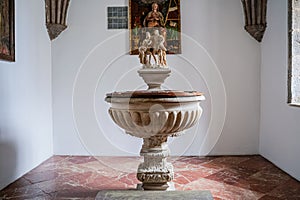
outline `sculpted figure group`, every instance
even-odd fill
[[[146,32],[146,36],[141,45],[139,48],[139,53],[140,63],[146,68],[156,68],[167,67],[166,54],[167,49],[165,48],[164,43],[164,36],[160,35],[158,30],[155,30],[153,35],[152,35],[148,32]],[[154,62],[154,63],[151,62],[151,58],[153,58]]]

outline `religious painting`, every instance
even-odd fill
[[[10,61],[15,61],[15,51],[14,36],[15,38],[14,31],[14,0],[0,0],[0,51],[0,59]]]
[[[180,0],[129,0],[129,14],[130,48],[130,54],[135,55],[139,54],[138,49],[142,42],[146,36],[146,32],[148,32],[152,35],[157,29],[164,39],[164,45],[167,50],[167,54],[181,54],[181,31],[180,8]]]

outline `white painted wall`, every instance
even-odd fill
[[[0,61],[0,189],[38,165],[53,154],[52,121],[51,74],[51,48],[45,26],[44,2],[39,0],[15,1],[16,25],[16,62],[12,63]]]
[[[267,13],[268,27],[262,43],[262,58],[261,81],[261,115],[260,138],[260,153],[269,160],[294,177],[300,180],[300,159],[299,161],[300,148],[299,144],[300,138],[300,126],[299,122],[300,116],[300,108],[292,107],[287,104],[287,73],[288,63],[287,58],[288,54],[287,43],[287,1],[277,0],[268,1],[268,9]]]
[[[106,113],[108,106],[103,100],[106,92],[142,88],[143,84],[135,71],[139,66],[137,58],[126,54],[128,47],[128,32],[106,30],[106,7],[110,5],[126,5],[127,1],[118,0],[106,1],[91,0],[83,2],[72,1],[68,21],[69,27],[60,37],[53,42],[53,79],[54,145],[52,139],[51,90],[51,47],[44,24],[44,2],[35,0],[16,1],[16,63],[0,62],[0,189],[52,155],[54,146],[54,154],[73,154],[128,155],[137,154],[141,144],[139,140],[126,135],[113,124]],[[214,146],[210,154],[247,154],[258,153],[259,121],[261,116],[259,152],[268,159],[298,179],[300,179],[299,144],[300,138],[298,121],[300,114],[299,108],[291,107],[286,104],[287,40],[286,1],[274,0],[269,2],[268,13],[268,27],[262,45],[261,53],[259,44],[242,29],[243,25],[242,9],[239,0],[218,1],[214,0],[181,0],[182,14],[183,54],[179,56],[169,56],[168,60],[173,70],[173,74],[167,81],[165,87],[175,89],[196,89],[205,92],[207,99],[202,105],[205,111],[198,127],[190,131],[179,139],[171,140],[170,145],[174,154],[197,155],[207,153]],[[225,114],[219,110],[221,106],[226,108],[225,124],[223,128],[221,118],[214,114]],[[211,121],[213,116],[221,122]],[[261,112],[258,111],[261,99]],[[262,67],[260,76],[260,59]]]
[[[253,154],[258,153],[260,104],[260,45],[243,30],[243,12],[240,0],[228,0],[224,1],[214,0],[181,0],[182,22],[182,35],[183,55],[168,56],[168,62],[174,73],[165,83],[166,88],[204,91],[207,99],[202,105],[204,113],[200,121],[200,125],[188,131],[186,135],[170,141],[171,151],[175,154],[196,155],[209,153],[214,154]],[[105,93],[111,92],[115,90],[130,90],[145,87],[141,79],[136,72],[139,67],[137,56],[127,56],[128,46],[128,32],[120,30],[107,30],[106,17],[107,6],[127,5],[128,1],[120,0],[103,1],[95,0],[86,1],[71,1],[68,20],[69,28],[56,40],[52,42],[53,83],[54,154],[69,154],[84,155],[88,154],[107,155],[137,155],[141,146],[140,140],[126,135],[114,124],[107,114],[108,104],[104,102]]]

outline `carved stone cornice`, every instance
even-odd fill
[[[244,27],[247,32],[259,42],[261,42],[267,25],[266,18],[267,4],[267,0],[241,0],[242,2],[244,13],[245,21],[245,25]]]
[[[46,20],[46,25],[50,39],[52,40],[56,38],[63,31],[67,28],[66,21],[67,17],[67,13],[70,0],[45,0]]]

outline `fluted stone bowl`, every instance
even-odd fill
[[[191,91],[188,92],[184,91],[156,90],[158,91],[144,90],[140,90],[142,91],[116,92],[107,94],[105,100],[111,104],[109,111],[109,113],[114,122],[120,127],[125,130],[125,132],[133,136],[141,138],[149,138],[153,136],[176,136],[181,135],[183,131],[193,126],[199,119],[202,113],[202,109],[199,102],[205,99],[202,93]]]

